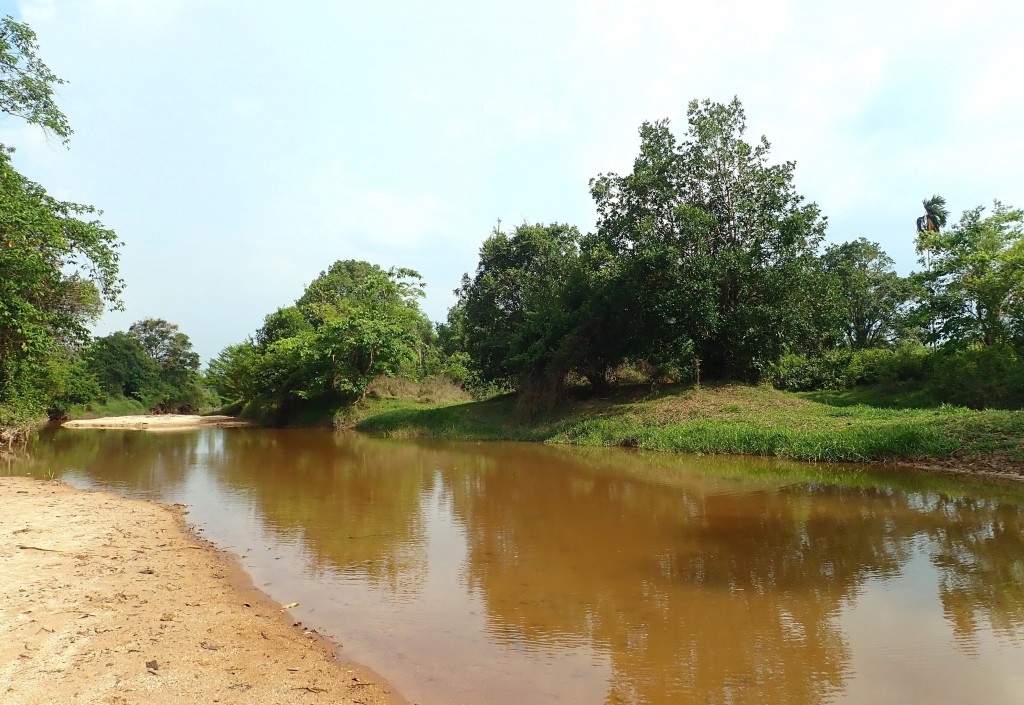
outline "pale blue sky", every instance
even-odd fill
[[[16,146],[15,166],[61,198],[94,204],[121,237],[126,312],[106,315],[96,330],[103,334],[149,316],[178,322],[205,360],[254,332],[266,314],[298,297],[307,283],[336,259],[358,259],[419,270],[429,285],[425,308],[432,319],[442,321],[462,273],[474,269],[479,245],[496,223],[568,221],[586,232],[595,226],[587,181],[601,171],[628,171],[638,148],[637,128],[644,119],[671,118],[680,134],[690,98],[742,99],[752,140],[765,133],[777,160],[796,160],[798,189],[829,216],[831,242],[865,236],[881,242],[904,273],[914,267],[913,228],[923,197],[945,194],[954,214],[996,198],[1024,207],[1024,4],[1014,0],[981,2],[865,1],[668,2],[664,0],[577,2],[265,2],[233,0],[0,0],[0,12],[28,22],[37,32],[44,61],[67,81],[58,98],[75,131],[69,151],[13,118],[0,119],[0,142]]]

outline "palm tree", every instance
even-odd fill
[[[933,195],[931,198],[923,200],[922,204],[925,210],[926,214],[923,218],[918,220],[918,231],[927,230],[938,231],[945,227],[949,213],[945,199],[939,195]]]
[[[938,233],[946,224],[949,213],[944,197],[936,194],[922,202],[926,215],[917,219],[917,226],[919,242],[919,248],[921,242],[926,243],[924,248],[926,269],[931,272],[931,245],[926,238],[922,238],[922,232],[927,231]],[[929,319],[928,328],[934,339],[934,321]]]

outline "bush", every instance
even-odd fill
[[[933,394],[944,402],[979,409],[987,408],[1018,409],[1024,407],[1024,363],[1010,345],[990,345],[936,353],[931,376],[928,384]]]
[[[849,386],[848,378],[852,354],[846,350],[834,350],[815,357],[792,354],[785,355],[766,372],[766,380],[776,388],[788,391],[806,391],[826,389],[833,390],[843,389]]]
[[[906,345],[895,349],[875,348],[855,351],[851,356],[846,375],[845,386],[876,384],[892,384],[912,380],[924,380],[929,374],[932,354],[922,345]]]

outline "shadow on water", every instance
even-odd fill
[[[302,601],[298,617],[345,642],[347,654],[385,674],[408,697],[419,702],[791,703],[876,702],[907,692],[922,703],[1024,701],[1024,643],[1024,490],[923,475],[749,458],[694,457],[520,444],[412,443],[317,431],[206,429],[169,435],[121,431],[47,431],[9,471],[61,476],[74,484],[113,488],[129,495],[185,502],[208,537],[238,552],[256,582],[281,601]]]

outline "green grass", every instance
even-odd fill
[[[906,383],[899,385],[874,385],[857,387],[838,391],[826,390],[797,393],[804,398],[833,406],[852,406],[863,405],[881,408],[906,409],[924,409],[942,406],[942,402],[935,398],[934,394],[918,385]]]
[[[422,411],[466,401],[471,398],[465,390],[446,378],[432,378],[421,381],[382,377],[371,382],[365,396],[353,403],[340,398],[324,397],[307,400],[292,399],[284,406],[273,400],[255,400],[244,403],[239,401],[226,404],[212,413],[236,416],[264,425],[283,427],[313,427],[352,428],[365,417],[408,409]]]
[[[136,399],[121,398],[117,399],[109,399],[106,403],[95,402],[73,405],[69,409],[66,417],[70,420],[100,418],[112,416],[142,415],[148,413],[149,409]]]
[[[871,406],[844,398],[780,392],[770,388],[739,385],[720,385],[697,389],[681,386],[624,388],[607,399],[570,400],[553,411],[526,422],[516,421],[515,397],[510,395],[486,401],[424,408],[396,400],[391,407],[368,410],[356,424],[356,429],[399,438],[427,438],[469,440],[520,440],[592,446],[618,446],[693,453],[739,453],[821,461],[911,461],[994,455],[1013,465],[1024,465],[1024,415],[1010,411],[977,411],[948,406],[918,409]]]

